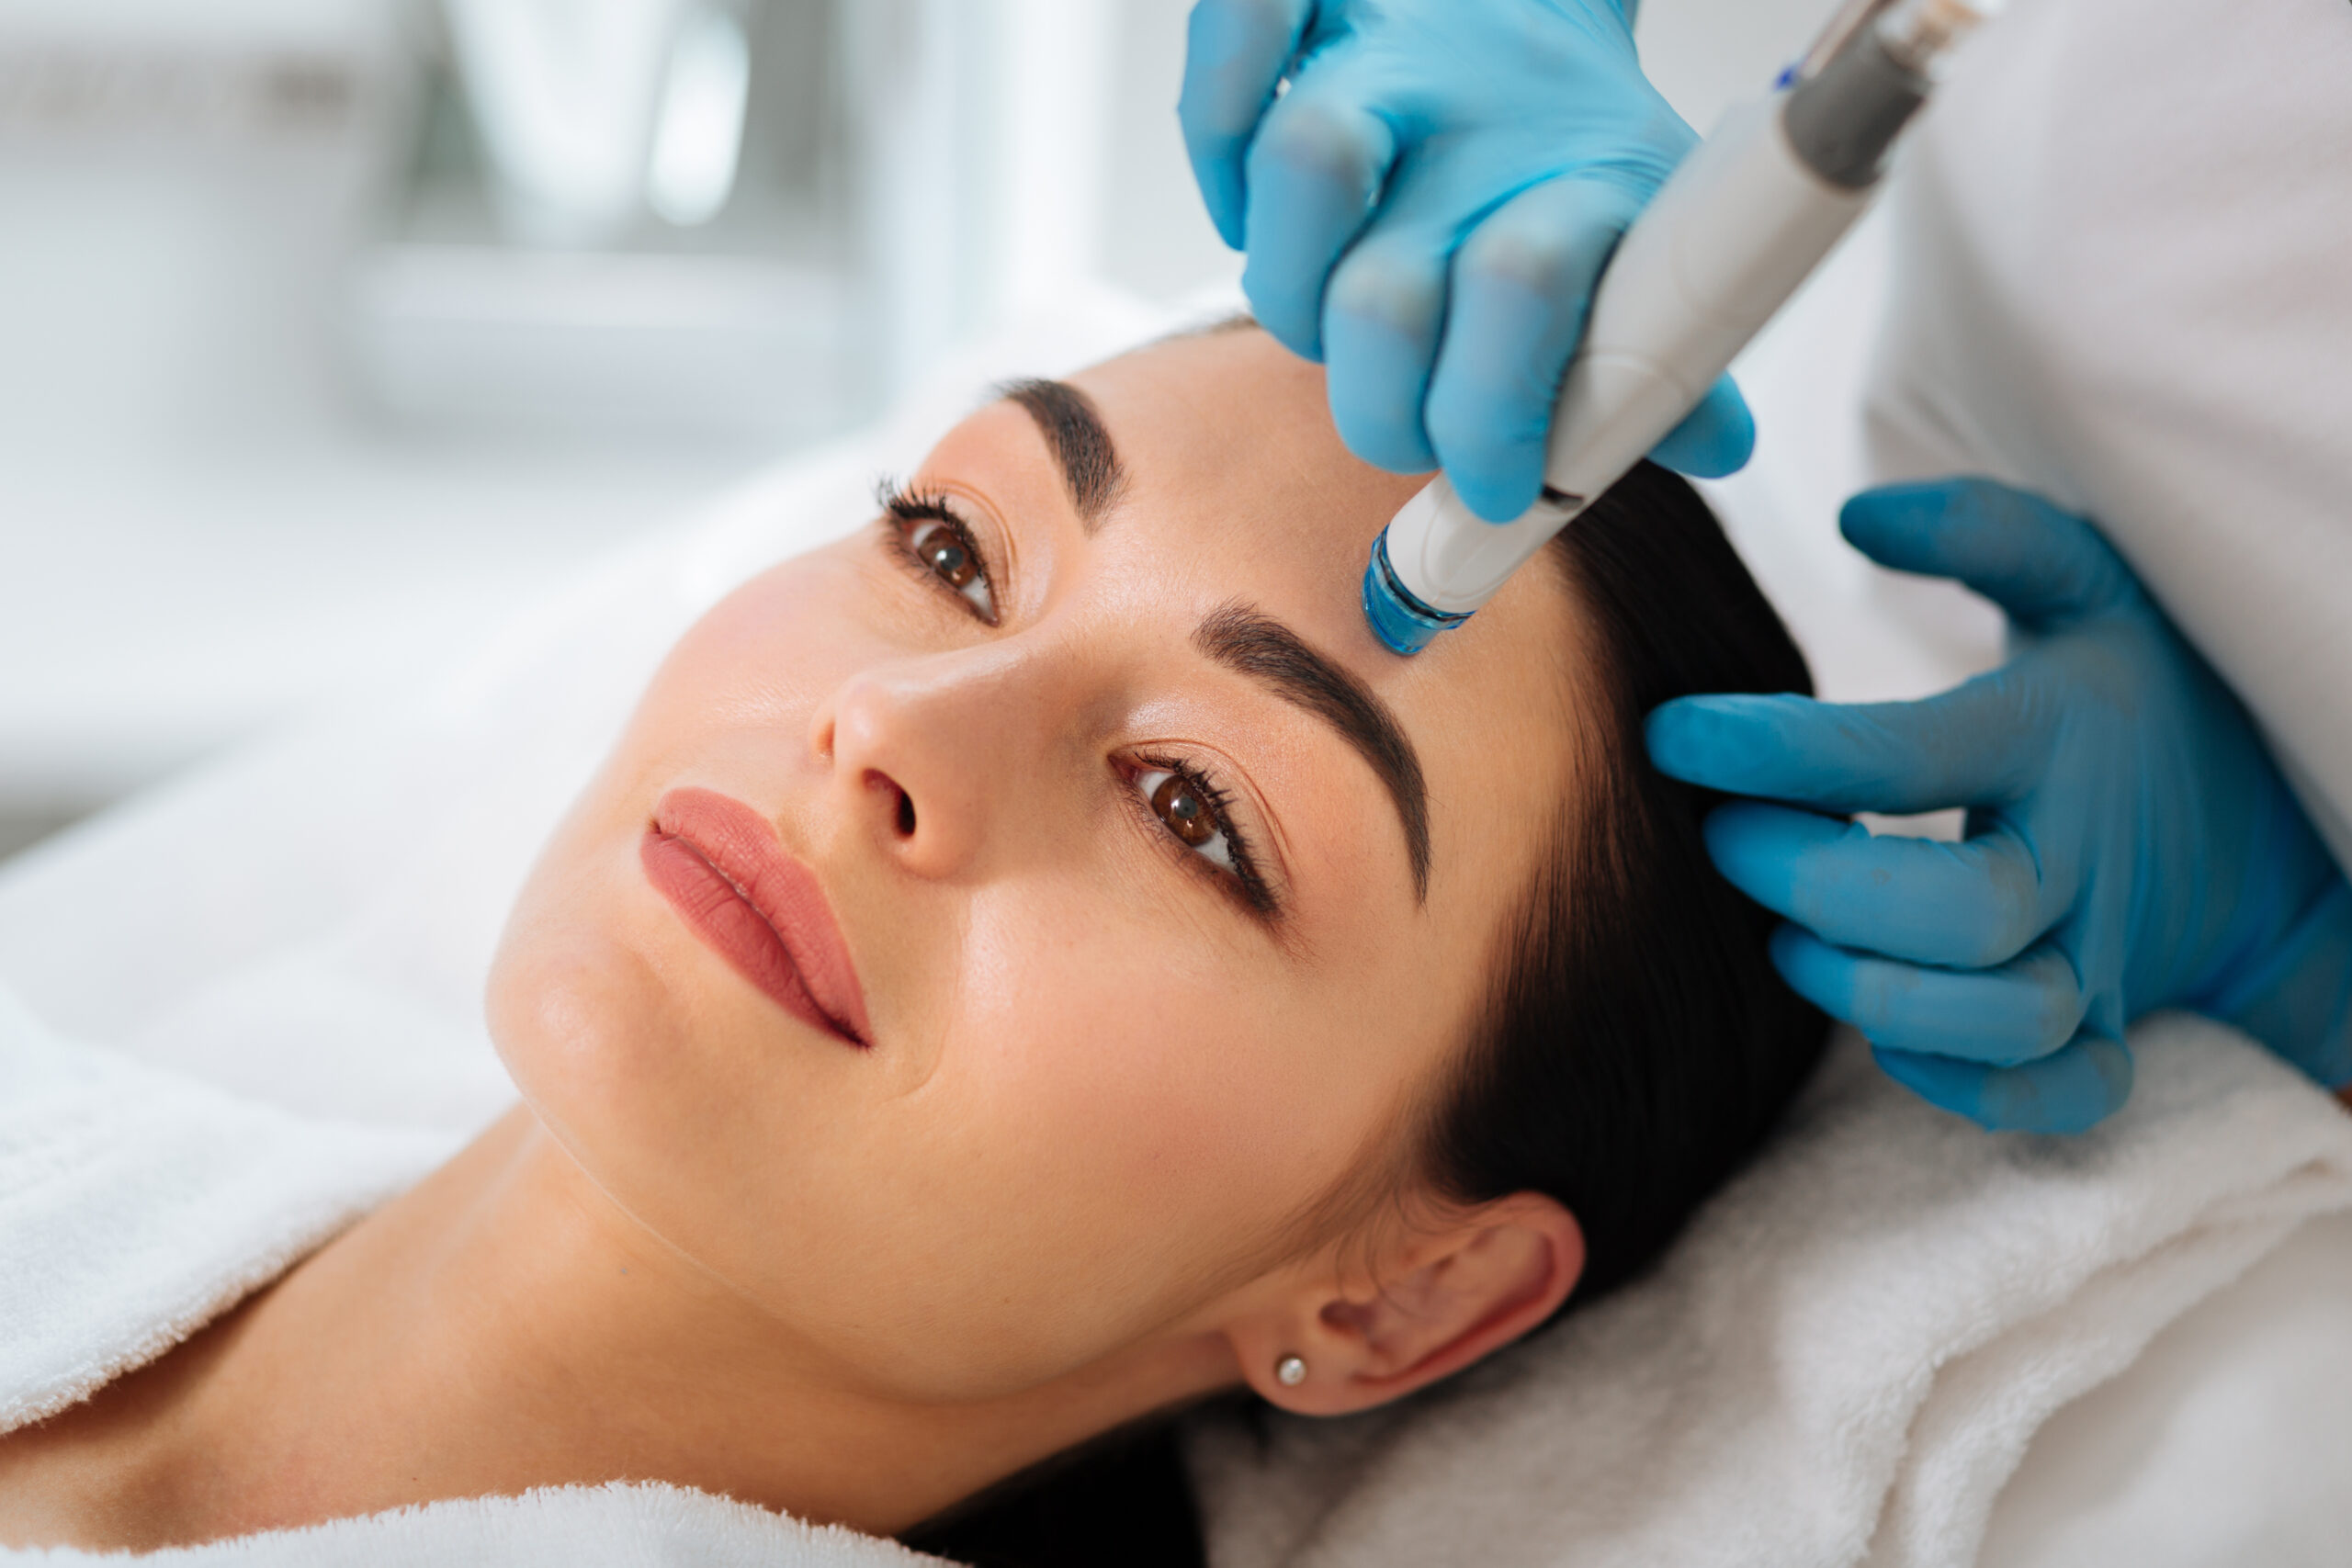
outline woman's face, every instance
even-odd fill
[[[1252,330],[1166,342],[1078,376],[1083,400],[1045,392],[985,407],[951,433],[907,482],[895,515],[754,579],[706,615],[668,657],[609,761],[546,851],[514,911],[491,982],[492,1032],[528,1101],[589,1175],[647,1227],[761,1307],[846,1379],[903,1397],[979,1399],[1039,1385],[1170,1331],[1191,1331],[1285,1254],[1303,1217],[1401,1146],[1404,1121],[1444,1078],[1484,1000],[1498,944],[1567,790],[1573,654],[1566,598],[1543,572],[1523,573],[1476,618],[1413,660],[1385,652],[1363,625],[1357,583],[1374,536],[1419,484],[1352,460],[1329,427],[1320,374]]]

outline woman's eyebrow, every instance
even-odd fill
[[[1002,384],[998,395],[1021,406],[1035,422],[1061,469],[1084,531],[1091,536],[1123,492],[1126,479],[1115,446],[1097,410],[1085,393],[1063,381],[1025,378]]]
[[[1425,902],[1430,863],[1425,781],[1416,750],[1386,705],[1358,679],[1306,644],[1287,626],[1250,606],[1236,603],[1215,611],[1195,629],[1194,643],[1208,658],[1263,685],[1276,696],[1325,720],[1365,760],[1389,793],[1401,820],[1418,903]]]

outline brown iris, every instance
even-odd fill
[[[1218,826],[1200,791],[1180,774],[1170,774],[1154,790],[1150,801],[1156,812],[1185,845],[1197,848],[1215,835]]]
[[[978,575],[978,565],[971,551],[951,528],[940,525],[918,547],[919,556],[938,576],[956,588],[961,589],[973,581]]]

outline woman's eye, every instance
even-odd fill
[[[997,616],[989,581],[967,537],[952,524],[932,516],[914,519],[905,529],[906,546],[920,564],[973,604],[986,620],[993,624]]]
[[[1147,768],[1136,776],[1136,785],[1161,821],[1180,841],[1224,870],[1238,874],[1231,837],[1204,789],[1183,774],[1168,769]]]

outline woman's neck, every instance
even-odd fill
[[[668,1481],[882,1535],[899,1532],[1022,1468],[1128,1420],[1233,1381],[1221,1340],[1178,1337],[1012,1399],[945,1405],[911,1404],[863,1392],[779,1324],[668,1247],[605,1197],[526,1110],[518,1109],[410,1193],[389,1204],[206,1334],[41,1428],[0,1441],[0,1541],[24,1527],[9,1472],[46,1464],[45,1490],[72,1518],[55,1543],[146,1549],[360,1515],[420,1502],[616,1480]]]

